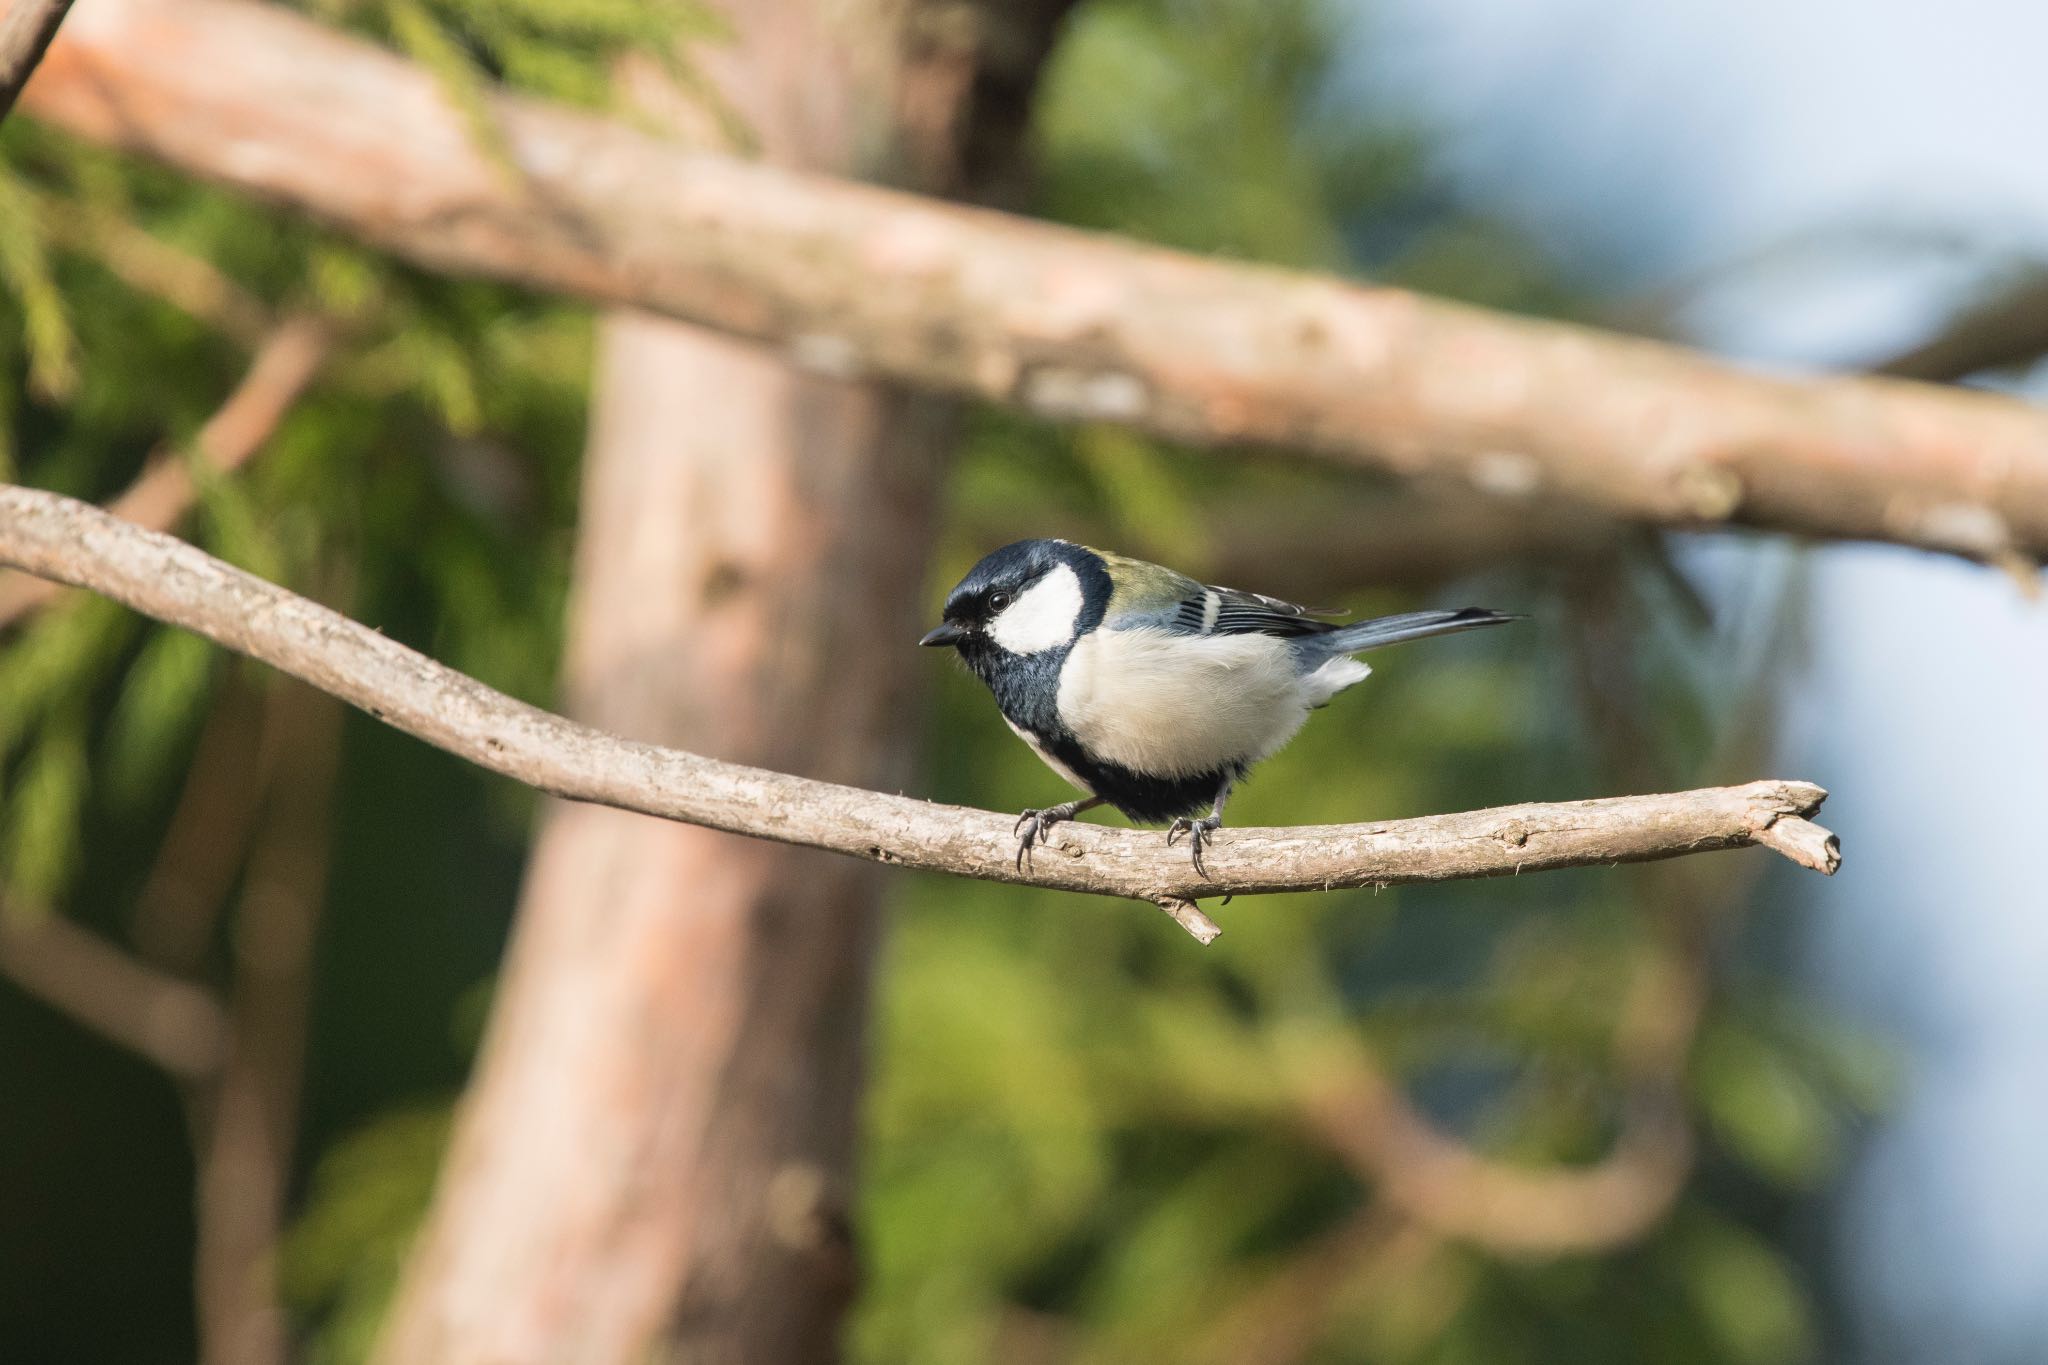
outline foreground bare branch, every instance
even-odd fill
[[[99,0],[59,38],[26,106],[39,118],[300,210],[427,267],[645,308],[783,346],[796,361],[827,373],[876,375],[1066,418],[1111,420],[1193,443],[1268,442],[1406,476],[1432,475],[1508,498],[1562,495],[1626,519],[1684,527],[1734,522],[1822,537],[1885,540],[1995,560],[2048,556],[2048,416],[2007,398],[1860,377],[1795,381],[1746,372],[1676,347],[1436,302],[1405,292],[1228,263],[677,148],[603,119],[515,99],[493,101],[494,116],[521,177],[505,177],[426,71],[274,7],[241,0]]]
[[[46,51],[59,26],[70,9],[74,0],[17,0],[0,18],[0,119],[6,116]]]
[[[0,485],[0,562],[88,589],[285,671],[418,738],[545,792],[749,836],[827,849],[892,865],[1154,902],[1205,942],[1220,931],[1194,904],[1197,897],[1391,885],[1663,858],[1761,844],[1815,870],[1832,873],[1840,858],[1834,836],[1809,820],[1826,795],[1811,783],[1776,781],[1661,795],[1529,805],[1374,824],[1223,830],[1207,859],[1207,880],[1156,835],[1072,823],[1024,869],[1015,868],[1013,818],[771,772],[623,739],[527,706],[319,605],[233,568],[176,539],[125,523],[89,505],[46,492]]]

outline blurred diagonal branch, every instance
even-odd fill
[[[23,0],[10,6],[0,21],[0,119],[6,116],[41,59],[72,4],[72,0]]]
[[[1708,850],[1763,845],[1822,872],[1832,872],[1840,857],[1832,836],[1809,820],[1826,796],[1820,788],[1799,782],[1767,782],[1673,794],[1515,807],[1378,824],[1226,831],[1208,860],[1215,876],[1205,879],[1155,836],[1082,825],[1065,826],[1032,866],[1016,868],[1010,818],[775,773],[617,738],[519,703],[306,599],[252,577],[172,538],[137,528],[86,504],[36,490],[0,486],[0,561],[87,588],[288,672],[421,739],[552,794],[782,842],[813,846],[895,865],[1155,902],[1205,942],[1219,931],[1193,904],[1196,897],[1432,881],[1671,857]]]
[[[130,932],[136,945],[149,959],[182,974],[198,973],[217,937],[219,923],[254,836],[271,776],[262,769],[262,700],[248,679],[231,670],[207,709],[155,860],[143,881]],[[253,772],[264,780],[250,781]]]
[[[1676,347],[1441,303],[1409,293],[1223,262],[680,149],[605,120],[508,97],[491,106],[525,185],[508,185],[428,72],[278,9],[237,0],[99,0],[86,23],[66,29],[29,101],[37,117],[301,210],[426,267],[642,307],[783,347],[802,365],[977,396],[1055,418],[1108,420],[1197,443],[1264,442],[1409,477],[1423,474],[1578,500],[1621,517],[1670,527],[1737,523],[1823,537],[1890,541],[1987,559],[2048,555],[2048,417],[2011,399],[1863,378],[1791,380],[1745,372]]]
[[[258,348],[244,377],[194,437],[195,457],[206,461],[216,475],[234,472],[260,451],[323,367],[335,344],[331,326],[317,317],[302,315],[287,320],[272,331]],[[113,515],[140,526],[164,531],[178,525],[198,494],[190,467],[176,451],[160,450],[143,471],[106,509]],[[18,574],[0,575],[0,629],[47,604],[62,592],[55,583]]]
[[[1527,1170],[1488,1158],[1430,1126],[1377,1068],[1359,1067],[1347,1089],[1329,1096],[1307,1117],[1315,1131],[1377,1181],[1383,1200],[1437,1235],[1472,1242],[1509,1254],[1561,1254],[1597,1251],[1634,1241],[1649,1231],[1675,1201],[1691,1168],[1692,1140],[1673,1096],[1646,1092],[1635,1098],[1612,1153],[1592,1166]]]
[[[188,251],[124,218],[117,211],[89,201],[53,195],[35,195],[37,208],[63,247],[90,257],[133,289],[156,297],[252,350],[258,349],[276,326],[265,304],[204,256]]]
[[[54,914],[29,914],[10,907],[0,907],[0,975],[102,1036],[157,1065],[174,1078],[187,1082],[211,1080],[220,1068],[228,1041],[228,1020],[219,1003],[203,988],[159,970],[86,929]]]

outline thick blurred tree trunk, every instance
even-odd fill
[[[550,809],[531,864],[501,998],[440,1188],[380,1348],[386,1365],[575,1361],[806,1362],[831,1360],[857,1277],[847,1209],[880,878],[872,867],[602,809],[559,805]],[[941,406],[873,386],[800,376],[773,356],[675,323],[623,312],[605,320],[587,463],[566,675],[571,712],[608,730],[741,760],[884,789],[901,789],[915,738],[914,683],[926,553],[952,415]],[[990,33],[974,10],[889,0],[752,0],[732,10],[740,41],[715,74],[768,158],[958,191],[970,158],[1007,161],[1017,112],[1063,4],[1040,5],[1004,54],[1002,83],[977,87]]]

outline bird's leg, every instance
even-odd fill
[[[1092,797],[1067,802],[1057,806],[1043,809],[1027,809],[1020,815],[1015,830],[1019,840],[1016,863],[1019,872],[1023,870],[1035,845],[1059,823],[1072,819],[1080,813],[1105,803],[1106,798]]]
[[[1234,785],[1233,779],[1226,779],[1218,792],[1209,815],[1198,820],[1187,817],[1178,818],[1168,827],[1167,840],[1169,847],[1180,834],[1188,834],[1191,848],[1193,865],[1197,875],[1207,880],[1208,874],[1203,864],[1202,851],[1209,838],[1222,825],[1222,812]]]

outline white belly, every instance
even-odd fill
[[[1091,753],[1139,773],[1164,777],[1191,776],[1261,759],[1279,748],[1297,732],[1310,709],[1365,675],[1365,665],[1341,659],[1306,677],[1298,675],[1293,657],[1285,642],[1263,635],[1192,636],[1153,629],[1098,630],[1077,641],[1062,671],[1057,703],[1061,719]]]

